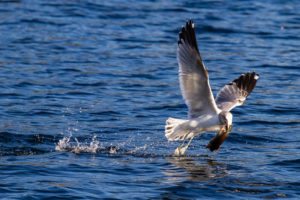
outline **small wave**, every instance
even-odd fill
[[[1,147],[0,156],[19,156],[34,155],[43,154],[49,152],[49,151],[38,148],[28,147]]]
[[[16,133],[4,132],[0,132],[0,141],[1,145],[0,152],[0,156],[14,156],[33,155],[46,153],[51,151],[51,146],[50,148],[49,144],[53,144],[56,140],[54,136],[52,136],[41,134],[35,134],[25,135]]]
[[[35,85],[35,83],[31,81],[22,81],[20,82],[15,84],[14,86],[17,87],[22,87],[31,86]]]
[[[272,163],[272,165],[284,166],[291,167],[298,169],[300,168],[299,166],[300,162],[300,159],[293,159],[291,160],[284,160]]]
[[[209,25],[205,25],[207,26],[203,26],[195,29],[201,29],[198,31],[202,32],[217,33],[238,33],[242,31],[235,30],[232,28],[228,28],[216,27]]]
[[[0,94],[1,98],[5,98],[14,97],[22,96],[22,94],[14,92],[9,92],[7,93],[2,93]]]
[[[78,82],[74,82],[73,85],[77,86],[90,87],[94,87],[105,86],[108,84],[101,81],[97,81],[99,82],[86,83]]]
[[[276,120],[278,121],[274,120],[270,121],[264,120],[248,120],[250,121],[240,122],[237,124],[242,125],[254,124],[269,125],[297,125],[300,123],[297,121],[282,121]]]
[[[175,103],[177,104],[166,104],[155,106],[151,106],[143,108],[146,110],[158,110],[165,109],[172,110],[176,110],[180,108],[184,108],[186,107],[185,104],[179,103]]]
[[[246,142],[248,144],[258,144],[275,143],[286,143],[280,138],[275,138],[271,136],[257,135],[248,135],[240,133],[235,133],[233,132],[229,135],[232,136],[228,138],[228,140],[234,143],[238,143],[242,144]]]
[[[76,95],[84,96],[82,95],[86,96],[93,95],[92,93],[80,91],[70,91],[65,94],[67,95],[69,95],[76,96],[74,95],[78,96]]]
[[[52,21],[46,20],[42,20],[35,18],[33,19],[21,19],[20,21],[21,23],[32,24],[44,24],[56,26],[64,26],[67,24],[63,23],[59,23]]]
[[[112,115],[119,115],[122,113],[110,110],[106,111],[94,112],[90,113],[93,115],[98,115],[102,116],[103,114],[103,116]]]

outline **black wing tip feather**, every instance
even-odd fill
[[[249,95],[252,91],[254,88],[256,84],[258,79],[259,79],[259,74],[258,74],[255,72],[250,73],[250,72],[245,73],[247,74],[242,74],[239,78],[234,80],[231,84],[235,83],[239,89],[241,89],[247,92],[248,94]]]
[[[186,41],[191,47],[195,49],[199,52],[197,43],[196,38],[195,30],[194,27],[194,23],[192,19],[188,20],[187,21],[185,27],[183,25],[179,34],[179,36],[178,45],[182,44],[182,39],[185,43]]]

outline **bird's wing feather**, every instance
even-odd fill
[[[241,75],[238,79],[236,79],[232,82],[224,86],[218,93],[216,99],[216,101],[218,108],[224,111],[229,111],[235,107],[243,104],[247,97],[251,92],[254,88],[259,77],[259,75],[254,72],[250,73],[249,72],[245,75]]]
[[[186,27],[182,27],[179,37],[177,52],[177,58],[179,66],[179,74],[180,86],[183,97],[189,109],[189,118],[193,118],[198,117],[205,114],[215,114],[219,111],[216,104],[210,87],[208,74],[207,70],[204,65],[198,49],[194,28],[194,24],[191,20],[186,23]]]

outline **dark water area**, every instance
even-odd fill
[[[49,1],[35,0],[27,1],[0,1],[0,181],[0,199],[300,199],[300,193],[300,77],[300,1],[207,1],[90,1]],[[257,86],[247,100],[244,106],[235,108],[232,112],[234,116],[232,132],[219,151],[211,154],[205,147],[215,133],[207,133],[196,137],[183,157],[174,157],[173,152],[180,142],[168,142],[164,135],[165,120],[169,117],[187,118],[187,109],[180,93],[177,72],[176,50],[178,34],[181,26],[190,18],[194,19],[200,52],[209,71],[211,85],[214,95],[223,86],[249,70],[261,74]]]

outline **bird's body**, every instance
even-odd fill
[[[217,95],[216,100],[215,100],[210,87],[207,68],[205,67],[199,52],[194,29],[194,24],[191,20],[186,23],[186,28],[182,27],[179,37],[177,52],[177,58],[179,66],[179,76],[181,92],[189,109],[189,120],[170,118],[166,121],[165,131],[165,135],[169,141],[179,140],[183,140],[183,143],[175,150],[175,154],[182,155],[188,147],[194,136],[211,131],[220,131],[207,146],[212,152],[217,150],[229,134],[232,126],[232,115],[229,111],[234,107],[242,105],[255,86],[259,76],[254,72],[242,75],[237,79],[222,88]],[[191,138],[186,147],[182,147],[186,138]]]
[[[223,126],[224,125],[219,122],[219,118],[218,115],[203,115],[205,116],[201,116],[187,120],[180,120],[173,118],[169,118],[166,123],[166,136],[170,141],[183,140],[185,136],[185,133],[191,133],[185,138],[187,139],[191,137],[192,135],[195,136],[202,133],[212,131],[219,131]]]

